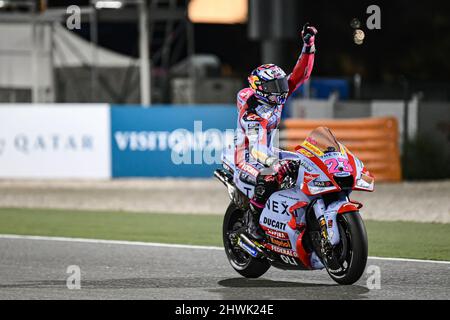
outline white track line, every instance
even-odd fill
[[[450,261],[442,261],[428,260],[416,259],[402,258],[398,258],[380,257],[376,257],[370,256],[367,258],[374,260],[396,261],[411,262],[418,262],[429,263],[446,264],[450,264]]]
[[[0,239],[13,239],[36,240],[50,241],[73,242],[103,244],[131,245],[136,246],[162,247],[173,248],[197,249],[204,250],[223,250],[223,247],[211,246],[189,245],[146,242],[131,241],[113,240],[92,239],[82,238],[59,237],[39,236],[20,235],[6,234],[0,234]],[[443,261],[425,260],[417,259],[397,258],[375,257],[369,256],[369,259],[378,260],[394,261],[411,262],[434,263],[439,264],[450,264],[450,261]]]
[[[159,247],[180,248],[193,249],[216,250],[223,250],[223,247],[207,246],[192,245],[172,244],[161,243],[145,242],[133,241],[113,240],[93,239],[83,238],[61,237],[37,236],[22,235],[4,234],[0,234],[0,239],[14,239],[37,240],[51,241],[74,242],[90,243],[101,244],[112,244],[125,245],[144,246]]]

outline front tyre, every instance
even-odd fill
[[[243,220],[244,213],[232,203],[229,204],[223,222],[223,241],[226,254],[231,265],[238,273],[247,278],[257,278],[263,275],[270,267],[270,265],[268,261],[264,259],[258,259],[254,258],[244,251],[232,243],[229,237],[229,234],[245,227]]]
[[[348,285],[352,284],[359,280],[365,270],[368,254],[368,244],[367,235],[364,223],[359,212],[348,212],[338,216],[337,220],[340,234],[341,241],[333,250],[341,268],[334,270],[327,268],[327,270],[331,278],[339,284]]]

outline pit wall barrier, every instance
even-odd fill
[[[106,179],[111,178],[110,107],[106,104],[14,104],[1,104],[0,109],[0,178],[7,179]]]
[[[111,113],[112,177],[211,177],[214,170],[220,166],[221,153],[227,138],[232,140],[237,118],[237,111],[235,106],[203,106],[181,107],[154,107],[148,108],[111,106]]]
[[[383,181],[396,182],[402,179],[401,173],[400,154],[398,143],[399,136],[397,120],[393,117],[381,117],[379,118],[369,118],[333,120],[327,119],[310,120],[293,118],[284,120],[282,129],[280,134],[281,146],[286,149],[293,151],[297,145],[301,143],[313,129],[319,126],[324,126],[330,128],[338,140],[342,143],[364,163],[366,167],[375,177],[377,181]]]
[[[232,140],[237,118],[236,106],[222,105],[180,106],[154,106],[147,108],[135,106],[112,106],[105,104],[0,104],[0,179],[104,179],[128,177],[212,177],[214,170],[220,166],[221,153],[227,138]]]

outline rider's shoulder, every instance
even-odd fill
[[[245,89],[240,90],[237,95],[237,102],[238,108],[241,113],[244,111],[254,109],[256,104],[256,99],[254,95],[254,91],[252,89],[248,88],[243,88]]]
[[[240,90],[237,95],[237,98],[239,102],[245,103],[254,95],[254,91],[250,88],[245,88],[241,90]]]

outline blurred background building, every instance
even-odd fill
[[[234,104],[237,91],[246,85],[246,78],[253,68],[263,63],[276,63],[288,71],[294,66],[302,45],[299,34],[303,23],[310,22],[318,28],[316,61],[311,80],[296,92],[286,109],[285,117],[313,119],[330,118],[342,119],[393,116],[398,122],[405,177],[418,178],[449,176],[450,132],[450,31],[449,5],[444,1],[428,3],[399,0],[381,3],[381,29],[372,30],[366,27],[367,9],[374,1],[348,1],[344,2],[284,0],[0,0],[0,103],[104,103],[123,106],[138,105],[145,107],[177,105]],[[362,44],[355,44],[351,22],[356,18],[367,36]],[[432,167],[442,166],[441,173],[422,167],[424,160]],[[72,24],[79,13],[80,25]]]
[[[236,89],[243,85],[248,74],[254,67],[264,62],[278,63],[288,71],[293,66],[301,48],[299,33],[304,22],[310,21],[318,27],[320,34],[317,39],[318,55],[309,91],[300,93],[315,98],[327,99],[332,92],[338,92],[340,100],[403,99],[405,95],[420,92],[423,100],[446,101],[450,100],[449,60],[447,55],[450,49],[450,23],[445,1],[436,1],[423,8],[424,4],[398,0],[382,4],[381,30],[369,30],[364,27],[367,18],[366,9],[373,2],[367,1],[332,3],[326,1],[264,0],[114,0],[108,1],[86,0],[1,0],[0,5],[1,69],[0,98],[2,102],[31,102],[34,83],[23,81],[23,74],[35,67],[45,80],[37,84],[42,92],[36,96],[40,101],[79,102],[140,103],[139,66],[140,51],[139,34],[143,30],[147,33],[146,42],[151,63],[151,103],[193,102],[233,102]],[[354,45],[350,24],[353,18],[359,19],[366,33],[366,39],[362,45]],[[81,10],[81,26],[72,30],[66,28],[70,5],[77,5]],[[146,27],[140,30],[140,10],[146,8]],[[70,78],[75,80],[83,89],[70,87]],[[33,52],[37,56],[32,64]],[[182,80],[198,81],[194,84]]]

